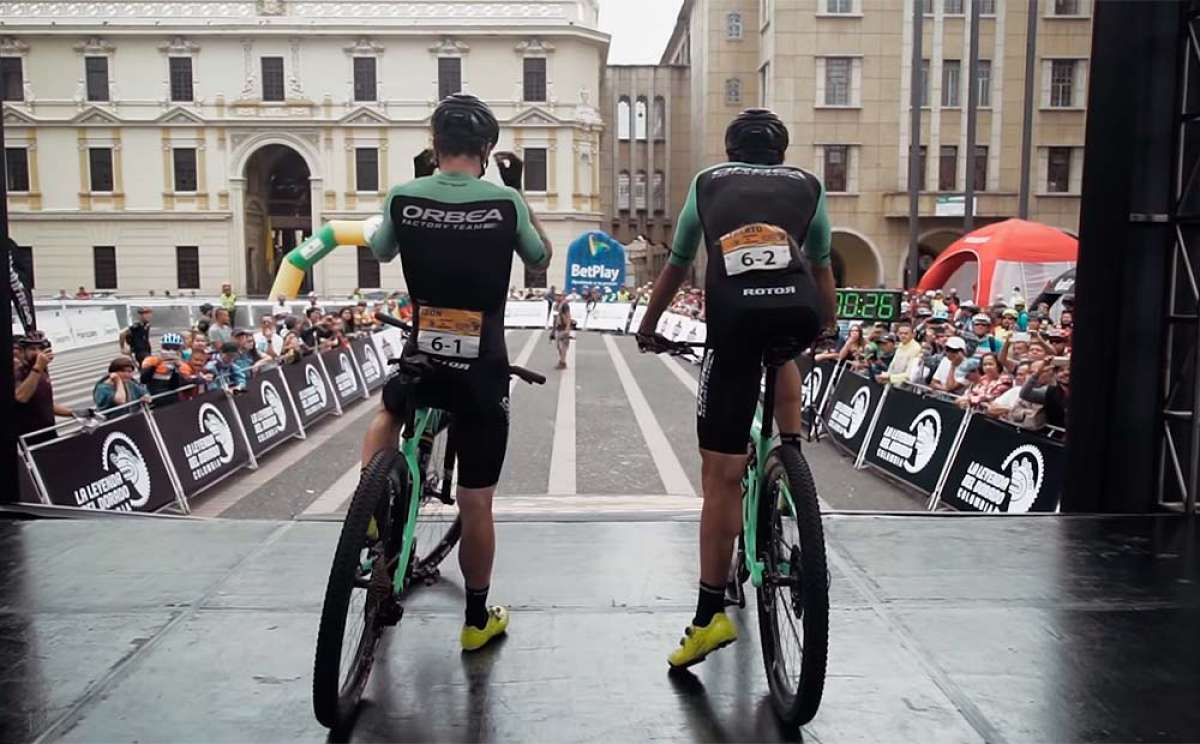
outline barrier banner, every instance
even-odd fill
[[[833,380],[838,362],[834,359],[825,360],[815,364],[811,355],[806,354],[799,359],[804,374],[802,386],[802,421],[806,427],[812,427],[820,406]]]
[[[625,327],[630,315],[631,303],[602,303],[595,305],[587,319],[586,329],[593,330],[624,331]]]
[[[306,428],[317,419],[335,410],[333,395],[331,391],[315,355],[307,355],[299,362],[281,367],[294,404],[302,425]]]
[[[660,318],[657,328],[657,332],[669,340],[674,341],[678,341],[683,340],[692,321],[684,315],[671,312],[665,312]]]
[[[357,361],[367,390],[372,391],[382,386],[386,378],[385,372],[386,364],[380,357],[371,338],[359,338],[351,343],[351,348]]]
[[[949,403],[922,396],[902,388],[894,387],[886,398],[865,453],[866,462],[927,494],[933,493],[953,449],[953,445],[966,412]]]
[[[1065,449],[1063,444],[980,415],[971,418],[941,493],[941,500],[961,510],[1006,513],[1053,512],[1057,507],[1065,476]]]
[[[233,414],[224,390],[214,390],[193,399],[175,403],[152,413],[166,450],[185,494],[189,497],[250,462],[245,441],[232,418]]]
[[[385,379],[390,369],[389,359],[398,359],[403,352],[404,338],[403,332],[394,328],[387,328],[372,335],[371,338],[383,366]]]
[[[835,442],[855,455],[859,453],[865,439],[871,418],[884,390],[882,385],[858,373],[847,372],[841,375],[829,406],[825,413],[826,427]]]
[[[635,308],[626,328],[627,332],[632,333],[636,333],[647,311],[647,304],[638,304]]]
[[[18,474],[19,483],[18,490],[18,502],[23,503],[42,503],[41,497],[27,463],[23,457],[19,457]]]
[[[252,452],[257,456],[286,440],[300,433],[299,423],[286,395],[286,387],[282,382],[283,376],[282,367],[253,376],[243,393],[234,396],[233,402],[250,442]]]
[[[144,414],[136,413],[98,426],[93,432],[55,439],[52,443],[32,450],[31,455],[52,504],[100,510],[152,512],[176,501],[176,491]]]
[[[505,306],[504,326],[510,328],[542,328],[546,326],[550,309],[548,303],[544,301],[508,301]]]
[[[348,349],[332,349],[320,355],[330,382],[343,408],[355,399],[362,397],[363,391],[362,383],[352,360],[352,351]]]

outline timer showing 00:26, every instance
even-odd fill
[[[894,291],[872,290],[838,289],[836,293],[836,314],[838,319],[873,321],[893,321],[899,314],[900,293]]]

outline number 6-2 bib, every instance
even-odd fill
[[[417,345],[419,350],[439,356],[475,359],[479,357],[481,333],[483,321],[482,312],[468,310],[423,306],[419,308]]]
[[[788,235],[786,231],[776,226],[762,223],[756,223],[741,227],[722,236],[719,241],[727,275],[732,276],[751,271],[764,271],[786,269],[791,259]]]

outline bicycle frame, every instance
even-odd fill
[[[758,559],[757,530],[757,515],[765,477],[766,463],[772,449],[774,403],[777,367],[767,365],[764,395],[751,427],[750,437],[754,445],[754,455],[753,468],[749,463],[743,481],[743,541],[746,565],[753,585],[757,588],[763,586],[765,563]],[[793,515],[797,513],[792,498],[785,485],[782,490]]]
[[[427,430],[437,430],[444,412],[434,408],[422,408],[415,411],[411,419],[411,426],[407,426],[408,435],[403,437],[400,448],[403,463],[408,473],[412,491],[408,503],[408,512],[401,540],[401,547],[393,580],[393,594],[398,595],[403,592],[413,548],[416,520],[421,504],[421,496],[424,485],[418,459],[420,441]]]

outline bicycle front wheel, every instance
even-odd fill
[[[453,490],[454,456],[450,449],[451,417],[443,412],[438,427],[425,432],[418,447],[418,466],[422,478],[421,499],[414,529],[414,545],[413,578],[428,583],[434,582],[439,574],[438,567],[457,543],[461,533],[461,523],[453,503]]]
[[[765,564],[763,582],[757,593],[761,645],[773,705],[783,724],[793,730],[813,719],[819,707],[825,680],[828,648],[829,578],[818,499],[811,473],[798,447],[786,443],[776,448],[767,459],[764,489],[759,500],[757,522],[759,557]]]
[[[399,612],[392,586],[400,533],[394,533],[392,509],[402,510],[407,498],[394,505],[395,489],[394,471],[400,454],[394,450],[385,450],[376,454],[363,471],[341,531],[327,585],[319,627],[314,665],[313,696],[314,713],[321,724],[332,729],[341,727],[351,719],[371,671],[377,646],[384,627],[397,621]]]

